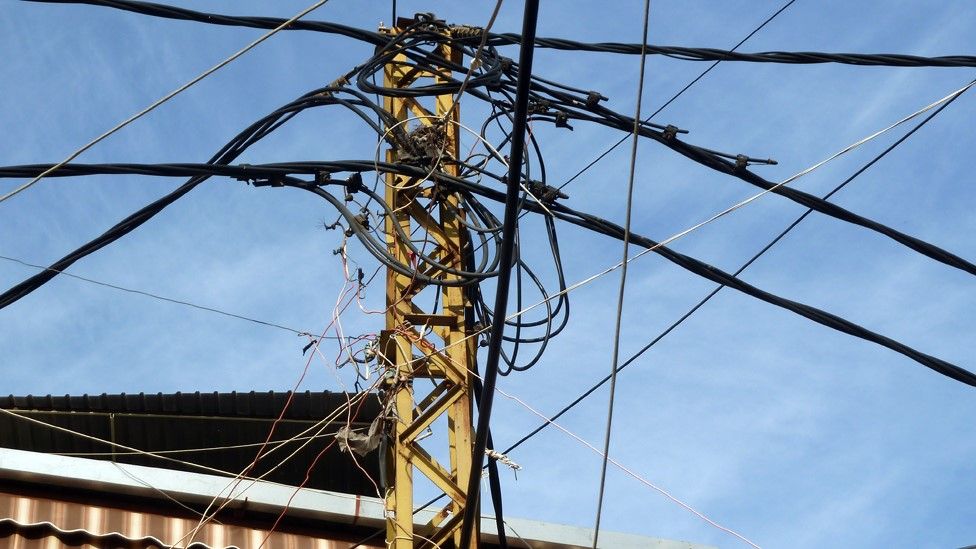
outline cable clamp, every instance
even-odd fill
[[[601,100],[604,101],[609,99],[600,93],[596,91],[590,91],[587,95],[585,102],[586,107],[592,109],[598,105]]]
[[[560,189],[545,184],[539,181],[531,180],[527,185],[529,192],[540,201],[546,204],[551,204],[558,198],[566,199],[570,197],[564,193]]]
[[[345,182],[345,186],[348,192],[352,194],[361,191],[365,190],[361,173],[357,172],[348,178]]]
[[[555,126],[558,128],[565,128],[572,131],[575,129],[570,125],[568,124],[569,116],[564,112],[560,111],[555,114]]]
[[[664,129],[662,133],[663,138],[668,141],[674,140],[679,130],[677,127],[669,124]]]
[[[354,220],[367,231],[371,229],[369,219],[368,212],[362,212],[354,216]]]
[[[735,169],[740,170],[744,169],[748,166],[749,160],[750,160],[748,156],[741,154],[737,154],[735,162]]]
[[[250,164],[244,163],[239,165],[242,174],[233,178],[237,180],[249,184],[253,184],[254,178],[248,175],[248,169],[251,167]]]

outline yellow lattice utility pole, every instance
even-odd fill
[[[386,508],[388,546],[397,549],[442,545],[458,547],[473,447],[471,369],[477,349],[474,337],[465,341],[465,309],[468,305],[463,288],[456,286],[429,287],[425,296],[441,293],[434,301],[435,310],[424,310],[418,302],[426,286],[411,276],[388,269],[386,327],[381,339],[383,359],[389,369],[385,389],[389,404],[389,441],[385,454],[387,478]],[[395,214],[385,219],[388,250],[400,265],[417,265],[413,253],[397,234],[396,225],[402,227],[402,233],[425,241],[417,244],[424,254],[451,269],[462,270],[463,228],[458,196],[423,179],[387,174],[385,199]],[[428,151],[442,152],[428,167],[457,177],[459,149],[457,115],[450,93],[433,97],[385,97],[384,108],[398,120],[397,127],[413,137],[425,137]],[[449,69],[420,68],[401,53],[384,66],[384,86],[389,89],[407,89],[413,86],[447,82],[453,74]],[[448,503],[422,531],[414,532],[414,470],[423,474],[449,498]],[[435,421],[446,417],[449,464],[441,464],[417,441]],[[445,44],[436,48],[435,54],[460,66],[460,52]],[[432,267],[423,274],[445,280],[457,280],[457,276]],[[393,147],[385,153],[388,162],[403,161],[406,152]],[[401,28],[383,29],[392,36],[400,34]],[[418,392],[433,387],[428,394]],[[477,533],[471,546],[477,546]]]

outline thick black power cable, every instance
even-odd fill
[[[661,248],[655,251],[683,267],[716,282],[725,283],[749,295],[788,309],[825,325],[888,347],[907,356],[932,369],[966,383],[970,374],[964,370],[862,328],[854,324],[814,308],[775,296],[745,283],[700,261]],[[285,163],[259,167],[218,165],[165,165],[162,171],[172,176],[178,172],[202,177],[215,173],[248,180],[258,177],[265,177],[272,181],[292,172],[314,174],[333,171],[369,171],[379,165],[380,169],[416,176],[427,175],[422,167],[357,161],[316,163]],[[554,212],[558,218],[620,239],[623,229],[596,217],[573,210],[558,203],[552,203],[547,211],[530,201],[523,203],[524,208],[537,213]],[[67,264],[103,246],[129,231],[146,219],[137,216],[146,215],[147,211],[139,211],[133,224],[127,219],[102,236],[63,259]],[[91,168],[84,165],[69,165],[51,175],[89,173],[104,170],[111,173],[125,172],[154,174],[162,169],[158,166],[132,165],[113,165]],[[48,271],[17,286],[0,295],[0,308],[26,295],[54,276],[55,271]],[[504,199],[503,193],[460,179],[438,174],[438,178],[450,187],[500,201]],[[0,169],[0,174],[19,176],[38,171],[38,165]],[[232,141],[220,154],[237,154],[240,148]],[[638,243],[644,246],[654,246],[653,240],[641,238]],[[252,138],[240,136],[244,143],[254,142]],[[51,268],[63,270],[64,266],[55,265]]]
[[[489,459],[487,465],[489,476],[489,489],[495,517],[496,529],[500,549],[508,549],[504,518],[503,503],[498,465],[496,459]],[[474,308],[480,288],[477,284],[464,288],[466,306],[464,312],[464,326],[467,333],[475,333],[475,312]],[[472,367],[475,375],[472,384],[476,407],[479,407],[484,394],[482,379],[478,376],[477,353],[473,351],[474,360]],[[474,251],[469,248],[463,253],[463,260],[466,264],[465,269],[472,269],[475,262]],[[487,435],[487,447],[495,449],[494,440],[489,427]]]
[[[123,0],[22,0],[28,2],[66,4],[83,4],[117,9],[156,17],[197,22],[216,25],[246,27],[264,29],[274,29],[288,19],[271,17],[233,16],[192,10],[169,5],[147,2]],[[391,37],[372,31],[368,31],[344,25],[322,21],[300,20],[288,26],[285,30],[302,30],[341,35],[379,46],[387,43]]]
[[[741,280],[722,270],[701,261],[668,248],[649,238],[633,234],[632,241],[636,244],[649,248],[666,259],[679,266],[714,282],[719,283],[766,302],[791,311],[817,323],[844,333],[879,344],[906,356],[923,365],[946,376],[976,388],[976,375],[960,367],[946,361],[919,351],[895,340],[867,329],[843,318],[814,307],[769,293]],[[597,217],[574,211],[572,215],[560,216],[564,220],[619,239],[623,237],[623,230],[620,226]]]
[[[660,139],[670,148],[719,171],[737,177],[758,187],[790,199],[799,204],[834,218],[875,231],[929,258],[976,276],[976,264],[936,245],[907,234],[877,221],[865,217],[808,193],[785,186],[779,186],[750,171],[738,168],[733,164],[708,153],[697,147],[672,139]],[[302,173],[312,175],[322,172],[349,171],[372,171],[377,166],[384,170],[399,170],[404,174],[427,175],[421,168],[364,161],[281,163],[257,166],[241,165],[175,164],[148,165],[140,164],[68,164],[46,177],[59,177],[75,175],[108,174],[179,175],[224,175],[237,178],[258,177],[270,178]],[[0,166],[0,177],[29,177],[42,172],[50,165]],[[0,308],[5,306],[0,295]]]
[[[971,386],[976,386],[976,374],[939,358],[929,355],[897,341],[867,329],[843,318],[812,306],[784,298],[765,291],[707,263],[677,252],[647,237],[632,232],[632,242],[649,249],[682,268],[709,280],[719,283],[766,302],[793,312],[824,326],[886,347],[912,359],[920,364],[946,376]],[[544,207],[532,201],[524,203],[524,209],[539,213],[550,213],[559,219],[618,239],[623,238],[623,228],[616,224],[593,215],[570,208],[560,203],[552,203]],[[448,186],[455,186],[499,202],[504,201],[504,193],[465,181],[442,177],[441,181]]]
[[[757,187],[785,197],[801,205],[837,219],[872,230],[932,259],[974,275],[976,275],[976,265],[957,255],[890,227],[855,213],[805,192],[769,181],[736,162],[731,162],[715,152],[679,140],[675,135],[642,127],[641,135],[652,139],[696,162],[711,169],[740,179]],[[609,118],[593,121],[626,131],[633,122],[620,115],[601,107],[597,108],[618,120],[612,123]]]
[[[830,53],[826,52],[779,52],[740,53],[721,49],[647,45],[647,53],[692,61],[729,61],[792,64],[811,64],[832,63],[867,66],[918,67],[976,67],[976,56],[958,55],[931,57],[897,54]],[[287,20],[280,18],[245,16],[234,16],[196,11],[167,5],[127,0],[23,0],[32,2],[70,4],[85,4],[107,7],[159,17],[193,21],[212,24],[258,28],[274,28]],[[640,55],[642,44],[609,42],[587,43],[557,38],[534,38],[534,47],[573,51],[584,51]],[[390,38],[379,33],[322,21],[297,21],[284,30],[303,30],[342,35],[376,45],[384,45]],[[514,33],[489,34],[488,46],[518,45],[522,43],[522,36]],[[466,43],[480,40],[480,35],[463,38]]]
[[[708,67],[671,97],[646,118],[645,117],[644,122],[648,122],[665,109],[710,72],[723,61],[721,60],[716,60]],[[560,190],[564,188],[595,165],[606,156],[627,140],[629,136],[625,135],[619,140],[591,161],[571,177],[559,186]],[[767,18],[728,51],[734,52],[753,36],[779,15],[797,1],[795,0],[790,0]]]
[[[780,51],[749,53],[742,53],[712,48],[703,48],[647,45],[648,54],[661,55],[681,60],[694,61],[730,61],[791,64],[814,64],[833,63],[864,66],[917,67],[976,67],[976,56],[960,55],[929,57],[886,53],[874,54],[818,52],[786,52]],[[556,49],[568,51],[583,51],[639,55],[643,45],[611,42],[597,43],[586,43],[554,38],[538,38],[535,42],[537,47]],[[495,46],[521,43],[519,35],[509,33],[505,34],[491,35],[488,43]]]
[[[642,235],[634,234],[632,242],[646,248],[654,248],[655,252],[684,269],[714,282],[727,285],[748,295],[793,312],[827,327],[879,344],[902,354],[931,369],[964,383],[976,386],[976,376],[960,367],[922,352],[842,318],[808,305],[790,300],[764,291],[704,262],[674,251]],[[295,171],[302,173],[316,173],[324,167],[368,171],[373,169],[373,162],[365,161],[348,162],[276,164],[269,168],[262,166],[233,166],[183,165],[195,170],[211,169],[220,174],[244,178],[253,176],[260,177],[282,178],[284,173]],[[523,202],[524,210],[540,213],[552,213],[558,219],[619,239],[623,237],[623,228],[609,221],[568,207],[558,202],[547,204],[546,209],[532,201]],[[449,177],[443,174],[435,174],[439,181],[447,187],[472,193],[499,202],[505,202],[505,193],[458,178]],[[0,295],[0,308],[28,294],[42,284],[28,285],[32,278]],[[425,171],[421,168],[381,164],[382,169],[399,170],[408,175],[425,175]],[[0,168],[0,175],[9,172],[18,175],[44,168],[37,166]],[[78,173],[84,165],[66,165],[64,171]],[[147,165],[133,165],[133,169],[143,174],[151,171]],[[295,184],[310,191],[315,185],[308,183]],[[113,171],[121,165],[113,165]]]
[[[197,172],[193,173],[188,181],[173,191],[128,216],[96,238],[92,240],[55,262],[45,270],[21,282],[0,295],[0,310],[42,286],[80,259],[108,245],[137,228],[210,177],[205,168],[200,168]],[[266,135],[266,122],[276,115],[287,116],[287,111],[279,110],[244,130],[212,156],[207,164],[224,163],[234,160],[247,146],[255,141],[254,137]],[[60,170],[48,175],[52,176],[63,175]]]
[[[940,106],[901,137],[825,195],[822,198],[826,201],[883,158],[925,125],[958,97],[956,96]],[[635,361],[689,318],[723,289],[726,285],[719,285],[648,343],[615,369],[618,373]],[[814,210],[808,209],[734,272],[732,276],[737,277],[775,245],[811,214]],[[555,421],[583,401],[610,380],[611,376],[607,375],[551,417],[551,421]],[[551,422],[544,422],[504,450],[503,453],[508,454],[549,426]]]
[[[478,410],[478,420],[473,449],[470,475],[467,483],[466,498],[461,530],[460,547],[468,547],[472,536],[472,531],[480,506],[479,491],[482,466],[484,460],[493,401],[498,373],[498,365],[505,325],[510,275],[514,257],[515,237],[519,198],[521,187],[523,158],[528,112],[528,101],[534,50],[532,46],[537,24],[539,0],[526,0],[523,18],[523,35],[526,43],[520,49],[519,68],[510,157],[510,167],[507,180],[500,255],[500,270],[496,285],[496,296],[485,366],[484,391]]]

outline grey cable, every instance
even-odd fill
[[[650,0],[645,0],[643,20],[643,49],[640,59],[640,65],[635,112],[632,136],[632,145],[629,170],[623,242],[622,264],[616,315],[610,379],[609,397],[600,481],[593,539],[593,549],[597,549],[606,483],[606,477],[611,436],[616,384],[617,370],[619,359],[620,338],[626,283],[631,232],[633,195],[640,126],[646,62],[646,47],[648,35]]]

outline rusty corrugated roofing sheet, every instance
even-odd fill
[[[97,549],[108,547],[141,549],[177,547],[190,547],[194,549],[223,549],[231,547],[249,549],[261,546],[267,549],[347,549],[351,544],[350,540],[340,538],[328,539],[293,533],[279,532],[211,522],[203,526],[191,538],[191,534],[197,527],[199,520],[176,517],[145,511],[139,511],[0,492],[0,518],[0,538],[6,549],[52,549],[67,546]],[[360,547],[377,548],[383,545],[367,544]]]

